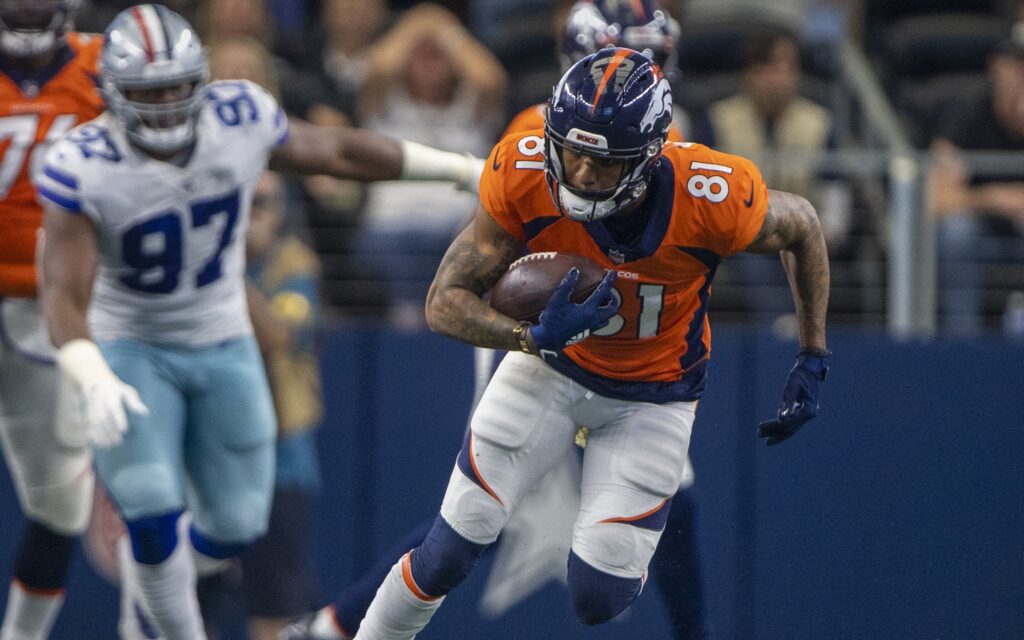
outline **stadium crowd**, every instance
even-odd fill
[[[834,270],[830,317],[840,325],[885,326],[889,234],[885,170],[856,171],[823,157],[832,152],[883,148],[843,74],[840,47],[847,36],[863,51],[924,163],[927,182],[919,204],[934,214],[939,252],[939,330],[963,334],[1001,330],[1004,314],[1012,324],[1024,263],[1019,189],[1023,178],[1010,160],[978,169],[950,149],[1022,151],[1022,37],[1012,26],[1024,13],[1017,0],[972,0],[908,2],[806,0],[772,3],[676,1],[664,7],[680,22],[673,95],[690,120],[684,137],[761,160],[770,184],[807,195],[818,208],[828,237]],[[509,118],[525,106],[546,100],[559,74],[558,45],[568,0],[468,0],[434,3],[370,0],[172,0],[167,6],[194,20],[211,49],[215,72],[276,85],[287,112],[320,123],[349,122],[444,149],[485,155]],[[422,299],[446,243],[472,210],[472,198],[442,186],[399,184],[363,187],[317,176],[289,186],[291,221],[323,259],[323,289],[328,316],[351,318],[390,316],[401,328],[423,327]],[[768,318],[787,334],[785,283],[777,269],[763,269],[761,257],[726,265],[717,276],[716,320],[743,323]],[[120,0],[91,0],[80,15],[79,28],[100,32],[115,13],[131,3]]]
[[[829,321],[843,326],[884,326],[891,242],[887,158],[894,141],[884,139],[850,77],[843,47],[852,42],[863,55],[920,161],[918,208],[935,229],[939,330],[956,336],[998,332],[1024,339],[1024,5],[1024,1],[920,0],[913,2],[814,0],[773,3],[677,0],[664,8],[676,19],[664,25],[668,40],[663,65],[675,99],[673,122],[681,139],[753,159],[769,188],[803,196],[816,208],[833,269]],[[322,605],[307,539],[319,482],[313,434],[323,414],[316,363],[317,329],[321,323],[387,318],[396,330],[425,330],[424,301],[446,250],[473,213],[478,196],[449,184],[412,180],[367,184],[325,175],[292,179],[267,171],[255,187],[251,228],[246,243],[248,309],[277,412],[276,480],[269,535],[209,580],[199,580],[199,601],[211,638],[238,625],[233,616],[248,616],[252,638],[276,638],[291,620]],[[208,52],[211,80],[244,79],[263,87],[290,117],[326,127],[352,126],[439,149],[486,159],[514,115],[546,101],[566,64],[567,19],[575,3],[568,0],[474,0],[428,2],[373,0],[167,0],[166,5],[195,24]],[[775,255],[743,255],[719,270],[713,312],[718,322],[767,323],[782,336],[795,337],[799,329],[786,276]],[[78,12],[77,30],[97,33],[134,1],[91,0]],[[681,556],[692,551],[684,482],[676,496]],[[813,379],[825,380],[830,352],[822,345],[813,350]],[[686,628],[700,635],[700,610],[674,614]],[[337,607],[310,618],[342,627]],[[354,598],[366,605],[380,579]],[[77,190],[77,179],[49,178]],[[875,166],[850,167],[855,157]],[[121,618],[133,618],[131,601]],[[699,609],[699,592],[689,602]]]

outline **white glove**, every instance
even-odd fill
[[[440,150],[413,142],[400,140],[403,152],[403,163],[400,180],[437,180],[454,182],[457,188],[478,195],[480,178],[485,166],[485,161],[470,154],[462,154]]]
[[[97,447],[105,448],[120,444],[128,426],[126,410],[142,415],[148,415],[149,411],[134,388],[120,380],[110,369],[94,342],[84,339],[75,339],[62,346],[58,351],[57,362],[62,371],[73,383],[79,394],[79,400],[87,440]]]
[[[468,153],[463,155],[468,161],[466,166],[465,177],[462,181],[456,183],[457,188],[475,195],[479,195],[479,186],[481,177],[486,165],[486,160],[478,158]]]

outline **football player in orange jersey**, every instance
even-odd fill
[[[585,624],[601,624],[618,614],[638,596],[682,473],[696,406],[704,386],[711,346],[707,310],[712,278],[721,260],[737,252],[780,253],[791,284],[800,330],[800,349],[776,417],[759,425],[758,435],[773,445],[786,439],[817,414],[819,387],[829,367],[825,330],[829,269],[826,248],[815,210],[800,196],[769,190],[751,161],[690,143],[665,143],[671,116],[671,90],[657,66],[637,51],[606,48],[576,63],[556,86],[544,129],[501,140],[483,174],[477,218],[453,242],[440,267],[427,301],[427,318],[432,330],[478,346],[510,350],[481,399],[451,477],[440,513],[425,541],[395,563],[378,591],[355,638],[359,640],[409,640],[425,627],[447,593],[464,579],[485,547],[496,539],[516,504],[571,448],[580,423],[590,427],[583,463],[582,496],[568,560],[568,587],[578,619]],[[536,324],[518,322],[494,310],[481,298],[523,251],[563,251],[585,256],[608,268],[608,276],[587,300],[577,305],[568,299],[580,273],[570,270]]]
[[[652,59],[671,77],[675,74],[678,56],[677,44],[680,27],[657,0],[622,2],[615,0],[582,0],[575,2],[559,2],[555,8],[556,46],[563,72],[580,59],[605,47],[619,45],[632,47]],[[655,575],[667,608],[676,640],[688,640],[705,637],[698,557],[695,548],[694,500],[690,491],[695,477],[688,460],[661,544]],[[372,596],[394,559],[421,543],[431,527],[431,521],[418,524],[383,554],[370,570],[336,596],[330,604],[294,622],[279,636],[279,640],[345,640],[357,631]],[[501,137],[543,128],[548,105],[546,101],[525,108],[511,120]],[[497,354],[493,349],[476,347],[475,352],[474,407],[491,377]],[[674,106],[668,136],[669,142],[683,142],[680,128],[690,128],[690,119],[684,111]],[[553,484],[565,481],[566,476],[551,473],[534,492],[537,497],[558,493]]]
[[[581,0],[571,6],[559,31],[560,60],[563,71],[582,58],[608,46],[623,46],[637,50],[653,59],[672,82],[678,75],[678,54],[679,24],[661,6],[658,0],[639,0],[635,2],[621,2],[617,0]],[[695,479],[692,466],[687,458],[685,471],[672,505],[657,552],[652,560],[652,573],[668,612],[675,640],[694,640],[705,637],[705,631],[699,560],[696,547],[695,497],[692,489]],[[509,124],[502,137],[543,128],[548,103],[544,102],[524,109]],[[673,116],[667,139],[671,142],[684,142],[683,130],[693,134],[693,128],[707,123],[693,119],[677,105],[673,105]],[[541,482],[536,493],[556,494],[549,485],[568,476],[550,473]],[[487,357],[493,351],[476,347],[476,361],[488,363],[488,375],[493,370]],[[477,374],[475,398],[479,399],[488,380]]]
[[[63,433],[54,418],[59,376],[37,302],[34,257],[42,213],[29,177],[51,142],[76,125],[100,114],[102,103],[94,84],[101,39],[72,32],[72,21],[80,0],[1,0],[0,5],[0,430],[4,454],[28,523],[17,554],[0,637],[4,640],[46,639],[60,608],[75,540],[87,525],[93,490],[92,460],[86,442]]]

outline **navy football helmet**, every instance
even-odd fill
[[[649,57],[630,49],[606,48],[581,59],[568,70],[555,88],[545,119],[545,172],[551,196],[561,212],[570,219],[586,222],[608,217],[644,197],[654,168],[660,158],[672,120],[672,97],[669,83],[660,69]],[[619,179],[613,187],[594,192],[567,185],[563,152],[567,149],[579,154],[622,163]]]
[[[606,47],[622,46],[637,50],[651,58],[661,67],[664,73],[671,75],[676,69],[678,58],[679,24],[662,9],[658,0],[581,0],[571,8],[567,18],[562,41],[561,59],[563,71],[582,58]]]
[[[74,16],[81,4],[81,0],[0,0],[0,51],[10,56],[18,58],[29,58],[42,55],[53,51],[62,43],[64,38],[73,28]]]

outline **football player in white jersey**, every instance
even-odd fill
[[[52,146],[34,180],[44,205],[43,304],[60,368],[79,393],[82,435],[94,445],[97,471],[127,525],[133,561],[127,567],[162,638],[192,640],[205,638],[193,587],[197,573],[233,557],[265,531],[272,493],[275,426],[269,392],[246,308],[244,285],[244,242],[254,185],[265,168],[359,180],[448,179],[475,191],[481,162],[354,129],[318,127],[288,120],[268,92],[245,81],[207,83],[207,61],[198,36],[183,18],[161,6],[140,5],[121,12],[108,28],[100,63],[100,86],[108,111],[71,132]]]

